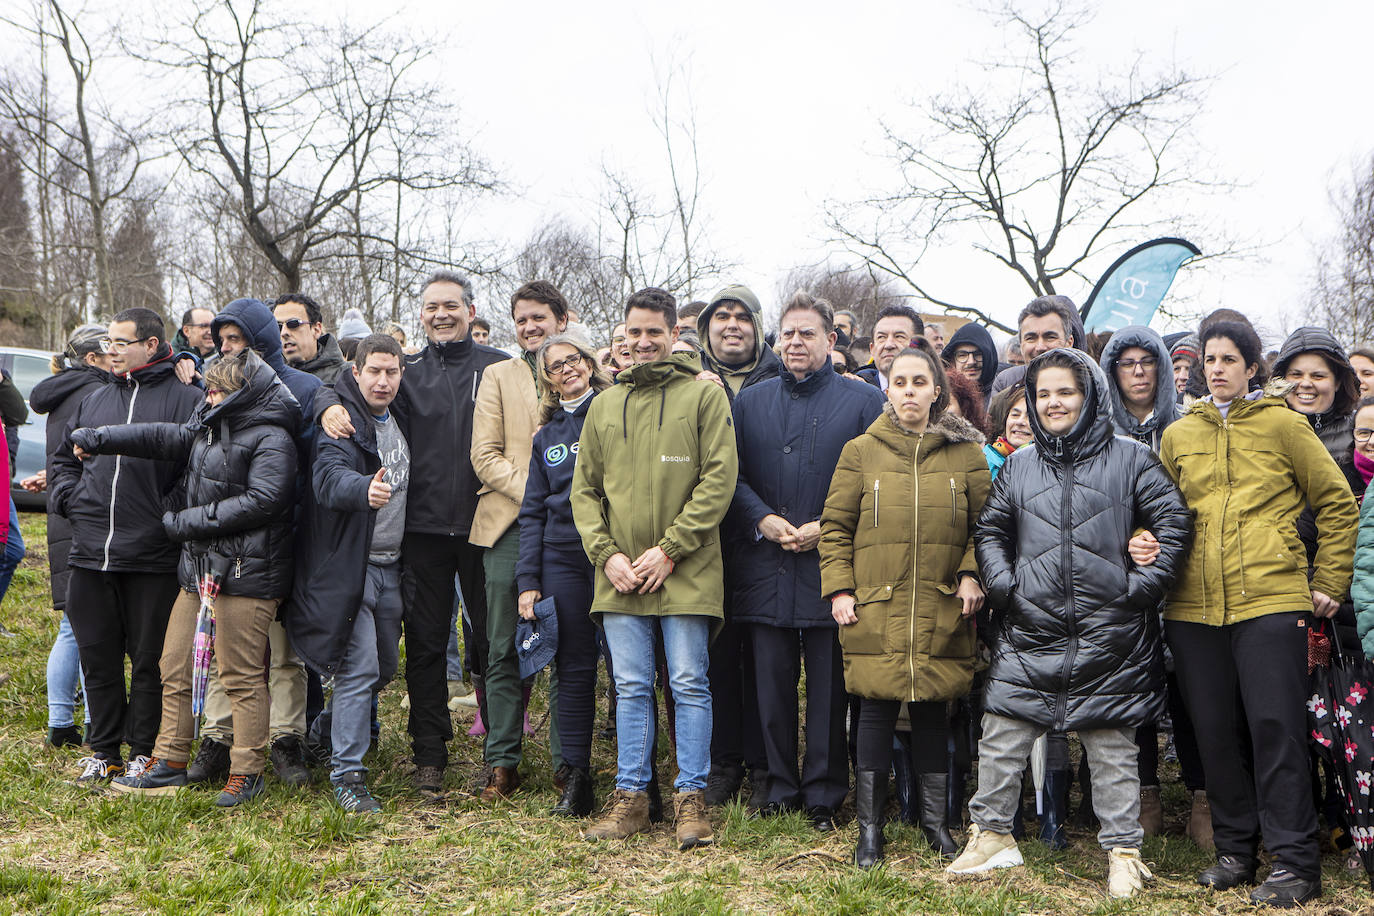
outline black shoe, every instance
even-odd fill
[[[82,732],[75,725],[49,728],[47,742],[51,747],[60,748],[66,746],[81,746],[83,742]]]
[[[948,830],[947,812],[948,772],[918,774],[916,779],[919,792],[918,823],[922,834],[931,847],[943,858],[952,861],[959,854],[959,848]]]
[[[855,866],[864,869],[872,868],[884,861],[884,842],[883,829],[887,795],[887,773],[874,770],[858,770],[856,774],[856,817],[858,824],[858,837],[853,858]]]
[[[444,768],[436,766],[417,765],[413,780],[414,787],[423,795],[430,796],[442,794],[443,790]]]
[[[653,824],[664,822],[664,814],[662,796],[656,767],[652,767],[651,772],[651,777],[646,790],[648,801],[649,821]]]
[[[1068,847],[1065,825],[1068,819],[1068,803],[1069,784],[1072,778],[1072,770],[1046,770],[1042,795],[1044,808],[1044,813],[1040,821],[1040,839],[1051,848],[1061,850]],[[1091,803],[1086,799],[1080,807],[1080,811]]]
[[[230,747],[211,738],[203,738],[196,755],[187,768],[186,774],[188,783],[195,784],[210,782],[218,782],[228,776],[230,763]]]
[[[1263,884],[1253,890],[1250,895],[1251,902],[1258,905],[1286,908],[1298,906],[1315,899],[1321,895],[1321,884],[1319,878],[1315,880],[1302,879],[1286,869],[1279,868],[1272,871]]]
[[[1241,885],[1255,883],[1256,875],[1256,863],[1254,857],[1226,854],[1222,854],[1217,857],[1216,863],[1201,873],[1197,879],[1198,885],[1224,891],[1232,889]]]
[[[276,776],[283,784],[300,787],[310,785],[310,775],[305,762],[305,746],[301,738],[293,735],[288,735],[275,739],[271,745],[269,758]]]
[[[260,772],[256,774],[231,774],[225,786],[216,798],[216,805],[222,807],[233,807],[255,799],[265,791],[265,778]]]
[[[595,803],[594,788],[592,778],[588,769],[568,766],[565,773],[565,782],[560,799],[551,811],[554,815],[568,817],[585,817],[592,813]]]
[[[811,825],[818,833],[827,834],[834,832],[836,828],[833,809],[822,806],[811,806],[806,811],[806,815]]]
[[[709,773],[705,790],[705,803],[711,808],[725,805],[738,796],[743,785],[744,769],[741,765],[724,764],[712,767]]]
[[[788,805],[780,802],[767,802],[757,807],[751,808],[749,812],[750,819],[759,819],[773,817],[784,816],[796,809]]]

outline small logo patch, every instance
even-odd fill
[[[661,456],[661,462],[678,463],[688,463],[692,460],[688,456],[666,455],[666,454]]]
[[[571,455],[575,456],[578,452],[580,443],[575,443],[569,448],[566,444],[558,443],[545,450],[544,457],[547,466],[551,467],[555,467],[559,465]]]

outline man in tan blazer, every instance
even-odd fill
[[[522,354],[486,369],[477,393],[471,451],[472,465],[482,485],[469,541],[484,549],[489,649],[485,679],[486,727],[484,758],[491,772],[481,798],[490,802],[510,794],[519,784],[523,710],[522,684],[515,644],[515,631],[518,617],[515,569],[519,551],[519,526],[515,524],[525,489],[538,406],[538,388],[535,357],[542,342],[567,328],[568,305],[562,294],[547,281],[533,281],[522,286],[511,298],[511,315]]]

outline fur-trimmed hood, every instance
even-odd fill
[[[948,445],[971,442],[981,447],[985,442],[984,435],[964,419],[947,411],[930,424],[924,434],[913,433],[902,427],[898,421],[892,404],[888,401],[884,406],[882,415],[871,424],[866,432],[899,454],[912,453],[918,440],[923,452]]]

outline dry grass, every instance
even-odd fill
[[[1191,880],[1208,858],[1180,836],[1184,795],[1165,792],[1173,834],[1148,842],[1145,853],[1159,879],[1145,896],[1124,904],[1104,899],[1105,859],[1091,836],[1075,832],[1071,850],[1058,854],[1036,843],[1023,844],[1028,865],[980,881],[949,881],[911,827],[890,824],[887,867],[864,874],[851,867],[852,824],[830,838],[817,837],[800,816],[751,821],[737,804],[720,813],[716,847],[679,854],[665,825],[623,844],[588,845],[578,837],[578,824],[546,815],[554,800],[543,732],[527,746],[527,787],[513,802],[488,809],[465,792],[481,780],[480,743],[466,736],[467,719],[458,718],[446,800],[425,804],[409,791],[400,683],[383,696],[383,745],[370,764],[385,815],[363,821],[338,812],[324,788],[293,792],[273,782],[267,795],[246,811],[216,810],[209,792],[187,791],[173,799],[144,800],[94,793],[68,785],[78,754],[45,748],[44,663],[58,621],[49,609],[41,518],[28,516],[23,529],[32,547],[0,617],[19,636],[0,642],[0,671],[12,675],[0,692],[0,912],[101,913],[500,913],[790,914],[881,913],[1037,914],[1104,913],[1194,914],[1250,911],[1243,894],[1204,894]],[[1329,858],[1326,873],[1327,896],[1307,913],[1374,916],[1374,902],[1362,880],[1342,874],[1338,859]],[[610,792],[613,747],[600,741],[595,748],[600,794]]]

